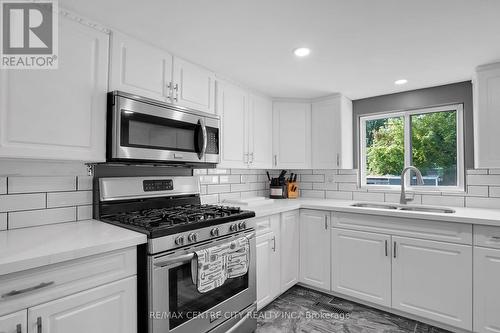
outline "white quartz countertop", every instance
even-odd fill
[[[146,235],[123,228],[95,220],[82,221],[47,225],[37,227],[9,230],[0,232],[0,275],[6,274],[37,267],[120,249],[145,243],[147,239]]]
[[[457,223],[478,224],[483,225],[500,226],[500,209],[487,209],[454,207],[445,207],[455,210],[455,213],[434,213],[371,208],[352,207],[351,205],[361,201],[349,201],[325,199],[288,199],[276,200],[271,204],[246,207],[241,207],[244,209],[255,211],[257,217],[270,215],[301,208],[305,209],[326,210],[340,212],[359,213],[364,214],[428,220],[444,221]],[[379,204],[396,205],[391,203],[374,203]],[[440,206],[434,206],[437,208],[444,208]],[[433,207],[427,205],[424,207]]]

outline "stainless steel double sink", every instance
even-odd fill
[[[450,214],[455,213],[455,210],[448,208],[431,207],[425,206],[406,206],[398,205],[371,203],[357,203],[350,205],[353,207],[367,208],[382,209],[390,210],[411,211],[417,212],[438,213],[445,213]]]

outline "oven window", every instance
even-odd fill
[[[137,113],[127,113],[127,111],[122,111],[121,126],[121,146],[151,149],[155,149],[190,152],[196,152],[198,143],[196,139],[199,125],[174,120]]]
[[[237,278],[229,279],[220,287],[206,293],[199,293],[195,284],[193,284],[191,276],[191,262],[169,269],[169,311],[172,315],[170,319],[170,330],[191,319],[193,313],[199,313],[207,310],[248,288],[248,274]]]

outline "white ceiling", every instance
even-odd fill
[[[274,97],[314,98],[339,91],[354,99],[472,79],[475,66],[500,60],[500,0],[494,0],[147,0],[60,0],[61,5],[82,15],[162,47],[177,55],[200,64],[250,87]],[[299,46],[309,46],[313,52],[307,59],[296,59],[291,50]],[[401,78],[409,79],[409,84],[397,88],[393,82]]]

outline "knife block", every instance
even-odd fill
[[[287,187],[288,198],[290,199],[294,199],[298,198],[299,195],[298,186],[297,182],[288,182]]]

